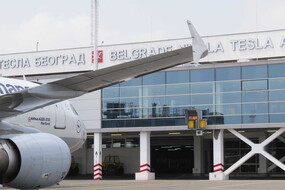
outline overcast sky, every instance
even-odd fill
[[[180,0],[99,0],[99,45],[104,41],[104,45],[112,44],[176,38],[189,37],[189,33],[186,23],[187,19],[191,20],[200,34],[204,36],[268,30],[285,29],[285,0]],[[23,52],[36,50],[36,45],[39,41],[39,50],[80,47],[91,45],[91,0],[0,0],[0,54],[15,52]]]

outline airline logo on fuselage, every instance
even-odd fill
[[[18,91],[19,91],[29,88],[28,86],[24,86],[18,85],[8,84],[0,83],[0,93],[1,95],[5,94],[9,94],[14,93]]]

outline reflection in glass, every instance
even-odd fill
[[[195,83],[191,84],[191,92],[192,94],[197,93],[214,93],[215,91],[215,83]]]
[[[241,114],[241,104],[228,104],[224,105],[217,105],[216,108],[216,112],[223,115],[228,115]]]
[[[161,106],[165,105],[165,96],[162,96],[158,97],[147,97],[143,98],[143,107],[154,107]]]
[[[256,103],[254,104],[242,104],[242,114],[249,114],[264,113],[268,113],[268,103]]]
[[[120,87],[131,86],[138,86],[142,85],[142,77],[137,77],[139,78],[135,78],[131,80],[130,80],[120,83]]]
[[[224,124],[240,124],[241,122],[241,116],[224,116]]]
[[[216,116],[208,117],[208,125],[215,125],[230,124],[240,124],[241,122],[241,116],[227,116],[219,115],[221,116]]]
[[[216,69],[216,81],[231,80],[240,80],[241,76],[240,71],[240,67],[234,67],[232,68],[220,68]]]
[[[109,109],[120,108],[119,100],[118,98],[116,99],[106,99],[102,101],[102,107],[103,109],[107,109],[107,108]]]
[[[216,94],[216,104],[232,103],[240,103],[241,101],[241,94],[240,92],[236,92],[234,93],[226,93]]]
[[[121,110],[119,118],[141,118],[142,116],[142,109],[140,108],[133,108],[129,107],[131,108],[121,109]]]
[[[117,120],[103,120],[102,123],[102,128],[106,128],[125,127],[138,127],[165,126],[172,126],[185,125],[185,118],[150,118],[148,119],[131,119],[121,120],[123,119]]]
[[[142,109],[138,108],[129,108],[125,109],[109,109],[105,110],[105,108],[102,113],[104,119],[112,119],[129,118],[141,118],[142,116]]]
[[[241,81],[232,81],[228,82],[217,82],[216,85],[216,92],[224,92],[237,91],[241,91]]]
[[[190,93],[190,89],[189,84],[179,84],[175,85],[166,85],[166,95],[182,94],[188,94]]]
[[[158,117],[162,117],[163,113],[162,115],[162,111],[161,107],[153,107],[151,108],[147,108],[143,109],[143,118],[147,118]],[[167,112],[165,117],[167,117],[168,113],[167,115]]]
[[[170,107],[170,116],[173,117],[182,116],[184,119],[185,115],[185,109],[189,109],[189,107]]]
[[[191,95],[191,105],[206,104],[213,104],[214,102],[214,94],[200,94],[198,95]]]
[[[143,76],[143,85],[150,85],[165,84],[165,72],[157,72],[155,73],[154,73]]]
[[[102,119],[107,119],[107,115],[103,113],[107,112],[106,111],[106,109],[102,109],[101,115]]]
[[[214,111],[214,106],[212,105],[205,105],[201,106],[194,106],[191,108],[202,110],[203,115],[216,115],[216,113]]]
[[[285,113],[285,102],[273,102],[269,103],[269,109],[270,113]]]
[[[285,91],[269,91],[269,101],[285,101]]]
[[[143,106],[141,104],[141,102],[139,98],[121,98],[121,100],[120,98],[121,108],[130,108],[139,107]]]
[[[160,85],[158,86],[143,86],[143,96],[149,96],[164,95],[165,93],[165,85]]]
[[[190,72],[191,82],[200,82],[213,81],[215,80],[214,75],[214,69],[204,69],[202,70],[191,70]]]
[[[224,124],[224,116],[222,115],[214,115],[210,116],[206,116],[203,118],[207,119],[207,124],[210,125],[220,125]]]
[[[106,109],[108,110],[104,110],[102,114],[103,114],[106,119],[115,119],[119,118],[121,114],[121,110],[119,109]]]
[[[185,109],[187,109],[190,107],[176,107],[162,106],[160,107],[144,108],[143,111],[143,118],[160,117],[181,117],[185,118]]]
[[[166,84],[170,84],[185,83],[189,83],[190,77],[190,72],[188,71],[174,71],[172,72],[166,72]]]
[[[285,89],[285,78],[281,78],[283,79],[269,79],[269,89]]]
[[[266,91],[259,91],[257,92],[243,92],[242,95],[242,101],[245,102],[267,102],[268,100],[268,92]]]
[[[285,77],[285,64],[275,64],[273,65],[268,65],[269,69],[269,78],[280,77]]]
[[[270,114],[270,123],[284,123],[285,121],[285,114]]]
[[[260,65],[256,66],[248,66],[242,67],[242,79],[248,79],[263,78],[267,78],[267,65]]]
[[[185,105],[189,105],[190,103],[190,96],[188,95],[183,95],[181,96],[166,96],[166,105],[169,106]]]
[[[257,115],[254,114],[250,115],[244,115],[242,116],[243,122],[244,123],[268,123],[268,115]]]
[[[267,80],[252,80],[250,81],[242,81],[242,90],[246,91],[253,90],[267,90]]]
[[[103,98],[115,98],[119,97],[119,88],[109,87],[108,88],[104,88],[102,91],[102,94]]]
[[[129,127],[152,126],[166,126],[185,125],[184,116],[184,110],[193,107],[202,110],[204,118],[208,118],[208,124],[218,125],[227,124],[280,122],[285,122],[285,69],[285,64],[268,65],[268,72],[271,79],[266,80],[267,76],[267,66],[263,65],[239,67],[210,69],[194,69],[190,71],[175,71],[154,73],[115,85],[102,90],[102,124],[104,128],[109,127]],[[267,91],[268,87],[275,90]],[[245,80],[241,81],[241,75]],[[251,80],[261,78],[263,80]],[[284,77],[284,78],[273,78],[275,77]],[[212,82],[216,79],[217,82]]]
[[[126,87],[120,88],[120,96],[123,97],[137,97],[141,96],[142,92],[142,87],[140,86],[136,87]]]

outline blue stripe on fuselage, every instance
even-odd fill
[[[15,93],[15,92],[23,90],[29,88],[28,86],[15,85],[9,84],[0,83],[0,94],[8,94]]]

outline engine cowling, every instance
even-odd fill
[[[1,137],[0,142],[0,179],[4,185],[20,189],[37,189],[51,186],[59,182],[67,175],[71,162],[71,154],[68,147],[64,141],[54,135],[42,133],[36,133],[32,134],[19,134],[11,136]]]

